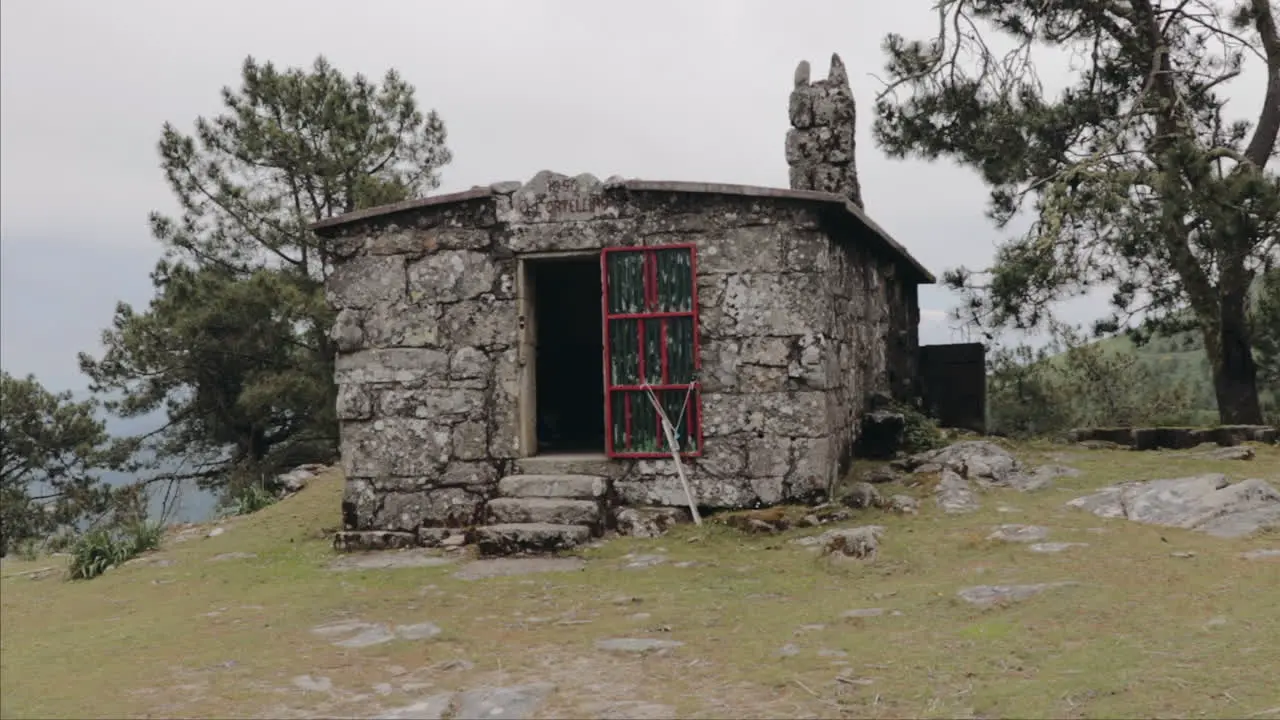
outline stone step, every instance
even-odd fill
[[[591,475],[555,474],[521,474],[504,477],[500,480],[498,486],[499,497],[514,498],[557,498],[590,500],[603,497],[607,493],[608,483],[605,478]]]
[[[508,523],[475,527],[473,539],[481,555],[495,556],[525,554],[548,553],[571,549],[587,542],[592,534],[587,526],[546,523]]]
[[[579,525],[593,527],[599,527],[602,519],[599,503],[590,500],[538,497],[520,497],[518,498],[496,498],[488,502],[486,512],[488,522],[494,524],[514,524],[537,523],[559,525]]]
[[[515,473],[530,475],[581,475],[616,478],[626,471],[627,464],[611,460],[603,454],[550,454],[515,459]]]

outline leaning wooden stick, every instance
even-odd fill
[[[687,498],[692,518],[696,525],[701,526],[702,522],[693,494],[687,480],[679,454],[679,447],[673,425],[653,390],[646,385],[646,390],[650,399],[662,421],[663,429],[679,478]],[[689,394],[687,392],[684,404],[687,408]],[[684,408],[682,408],[681,418],[683,418]]]

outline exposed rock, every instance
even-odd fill
[[[841,495],[840,502],[847,507],[856,509],[873,508],[881,505],[881,499],[878,491],[875,486],[867,482],[857,482]]]
[[[642,555],[628,554],[623,559],[625,560],[624,569],[639,569],[652,567],[667,562],[666,556],[658,554],[646,554]]]
[[[979,508],[979,502],[968,481],[955,472],[949,469],[943,469],[940,481],[935,490],[936,501],[945,514],[959,514],[973,512]]]
[[[457,711],[450,716],[454,720],[523,720],[533,717],[538,709],[555,689],[555,685],[550,683],[534,683],[525,685],[494,688],[479,688],[462,692],[453,701]]]
[[[579,558],[533,557],[526,558],[499,558],[480,560],[468,563],[453,575],[456,579],[470,580],[548,572],[565,572],[580,571],[585,568],[585,562]]]
[[[1274,549],[1259,549],[1242,553],[1241,557],[1247,560],[1280,560],[1280,548]]]
[[[628,654],[664,653],[682,646],[683,642],[671,640],[648,638],[617,638],[600,640],[595,643],[597,649],[609,652]]]
[[[359,620],[344,620],[313,627],[311,632],[320,636],[337,639],[331,641],[333,645],[346,648],[362,648],[389,642],[397,638],[408,640],[421,640],[434,638],[441,633],[440,628],[433,623],[428,622],[411,625],[398,626],[393,630],[385,624],[367,622]]]
[[[302,490],[318,475],[330,469],[328,466],[317,464],[308,464],[296,468],[275,478],[275,485],[279,488],[279,492],[282,497],[294,494]]]
[[[222,553],[209,558],[209,562],[218,562],[231,560],[252,559],[257,557],[257,553],[241,552],[230,552],[226,553]]]
[[[226,530],[222,527],[215,527],[208,531],[206,538],[213,538],[222,535]]]
[[[1006,487],[1024,491],[1031,491],[1046,488],[1055,477],[1080,474],[1075,469],[1058,466],[1047,466],[1027,472],[1019,461],[1009,452],[993,442],[982,440],[965,440],[941,449],[918,454],[897,462],[899,468],[917,473],[950,471],[960,478],[988,487]]]
[[[1189,559],[1194,558],[1198,555],[1194,552],[1190,551],[1175,551],[1170,553],[1170,557],[1178,558],[1183,559]]]
[[[792,657],[797,655],[801,652],[799,646],[793,643],[788,643],[779,649],[776,654],[780,657]]]
[[[692,522],[687,508],[671,507],[632,507],[619,510],[615,517],[617,531],[620,535],[647,538],[660,537],[677,524]]]
[[[308,674],[298,676],[293,678],[292,682],[294,686],[307,692],[315,692],[328,693],[332,691],[332,683],[330,678],[326,677],[314,677]]]
[[[880,466],[867,470],[862,476],[862,480],[869,483],[876,484],[882,484],[896,481],[900,479],[900,475],[890,467],[886,466]]]
[[[878,617],[886,613],[885,609],[881,608],[866,608],[850,610],[842,613],[841,617],[847,619]]]
[[[397,636],[403,639],[410,640],[420,640],[433,638],[441,634],[442,630],[436,624],[429,622],[417,623],[419,624],[397,626],[394,631]]]
[[[831,530],[824,534],[825,539],[822,545],[822,555],[836,555],[864,559],[875,559],[878,553],[879,542],[884,529],[880,526],[863,526],[849,529]]]
[[[1048,534],[1048,530],[1044,527],[1029,525],[1008,524],[999,526],[986,539],[1008,542],[1030,543],[1044,540]]]
[[[1198,531],[1225,538],[1243,537],[1262,529],[1280,527],[1280,492],[1263,480],[1253,479],[1231,484],[1222,473],[1199,476],[1126,483],[1107,487],[1096,493],[1069,501],[1068,506],[1085,510],[1102,517],[1127,519],[1144,523],[1169,526]]]
[[[919,511],[919,503],[917,499],[911,496],[903,494],[895,494],[888,499],[887,506],[891,511],[901,514],[917,514]]]
[[[1016,585],[993,586],[989,585],[971,587],[960,590],[957,594],[960,598],[972,604],[985,607],[1000,604],[1023,601],[1051,589],[1077,584],[1072,581],[1060,581],[1062,582]]]
[[[1057,553],[1078,547],[1087,547],[1089,543],[1075,542],[1048,542],[1046,543],[1036,543],[1029,545],[1028,549],[1033,552],[1042,553]]]
[[[600,702],[588,704],[582,708],[582,712],[578,717],[590,717],[596,720],[673,720],[676,716],[676,709],[669,705],[636,701],[623,701],[621,702]]]
[[[330,641],[333,645],[346,648],[361,648],[381,644],[395,639],[395,634],[385,624],[378,624],[355,620],[337,622],[319,626],[312,628],[312,633],[326,637],[336,637],[340,639]]]
[[[442,720],[453,705],[455,694],[447,692],[434,695],[404,706],[376,716],[376,720]]]
[[[1195,457],[1212,460],[1239,460],[1246,461],[1254,459],[1256,453],[1252,447],[1240,445],[1242,446],[1225,447],[1198,453]]]

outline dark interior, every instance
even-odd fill
[[[601,308],[602,295],[600,261],[596,257],[545,260],[532,265],[536,330],[536,420],[539,452],[604,452],[603,338]]]

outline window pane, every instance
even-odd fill
[[[685,247],[675,249],[659,250],[654,253],[657,270],[657,281],[658,312],[692,312],[693,295],[692,252]]]
[[[660,319],[645,319],[644,324],[645,364],[645,381],[649,384],[662,384],[663,380],[662,371],[662,330],[663,324]]]
[[[608,321],[610,350],[610,377],[613,385],[639,385],[639,363],[638,320],[632,319]]]
[[[693,331],[693,317],[672,317],[665,320],[667,327],[667,340],[668,384],[691,383],[695,381],[695,373]]]
[[[608,302],[609,312],[613,314],[639,313],[644,311],[644,252],[611,252],[606,254],[607,281],[609,298]]]

